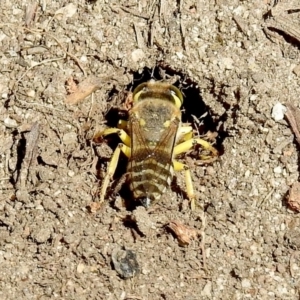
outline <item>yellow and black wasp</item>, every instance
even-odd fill
[[[185,171],[185,176],[187,196],[191,202],[192,209],[195,207],[195,197],[190,170],[188,166],[176,160],[176,156],[186,152],[197,145],[209,151],[212,157],[216,157],[218,154],[217,150],[208,142],[202,139],[193,137],[193,131],[192,126],[184,126],[181,121],[181,108],[183,101],[183,96],[179,89],[168,83],[151,80],[151,81],[141,84],[134,90],[132,98],[133,103],[129,113],[128,121],[120,120],[117,128],[109,128],[100,133],[96,134],[97,139],[101,136],[105,136],[116,133],[122,141],[115,150],[108,166],[107,172],[102,184],[100,198],[100,204],[104,201],[107,189],[110,181],[115,172],[121,151],[128,157],[127,171],[129,178],[129,184],[135,200],[139,200],[145,207],[158,200],[165,191],[170,185],[175,171]]]

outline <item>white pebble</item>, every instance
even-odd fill
[[[135,49],[131,54],[132,60],[135,62],[137,62],[144,59],[145,55],[145,54],[142,49]]]
[[[234,63],[233,59],[229,57],[226,57],[222,59],[222,62],[225,68],[225,69],[230,70],[234,68]]]
[[[77,134],[74,132],[69,132],[65,134],[64,133],[63,140],[64,144],[67,145],[71,144],[76,143],[77,139]]]
[[[250,288],[251,287],[251,283],[250,280],[249,280],[245,278],[243,279],[242,280],[241,284],[243,288]]]
[[[286,107],[280,103],[276,103],[278,104],[275,104],[272,110],[272,115],[271,113],[272,118],[276,121],[279,121],[283,119],[284,117],[284,115],[286,111]]]
[[[184,56],[182,52],[176,52],[177,57],[181,60],[185,57]]]
[[[4,123],[7,128],[13,128],[17,127],[17,123],[16,120],[12,119],[8,117],[4,119]]]
[[[86,63],[88,61],[87,56],[83,55],[82,57],[81,55],[80,61]]]
[[[71,170],[68,171],[68,176],[71,177],[73,177],[75,174],[75,172]]]
[[[27,92],[27,96],[31,97],[32,98],[36,97],[35,96],[35,91],[33,90],[28,90]]]
[[[274,168],[274,173],[281,174],[282,172],[282,168],[279,166]]]

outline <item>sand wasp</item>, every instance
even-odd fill
[[[191,149],[196,145],[199,145],[210,152],[212,156],[217,156],[219,152],[208,142],[199,138],[193,138],[193,131],[192,126],[185,126],[181,124],[181,112],[180,108],[183,102],[183,96],[179,89],[172,85],[164,82],[157,82],[151,79],[151,81],[141,84],[134,90],[132,97],[132,106],[129,112],[129,116],[128,121],[120,120],[118,124],[118,128],[109,128],[95,135],[97,141],[99,137],[116,133],[122,141],[115,150],[108,166],[107,173],[102,183],[100,198],[100,204],[104,201],[107,189],[110,181],[115,172],[121,152],[123,152],[128,158],[127,172],[129,177],[129,184],[135,200],[139,200],[145,207],[158,200],[171,183],[174,171],[184,171],[186,184],[187,195],[191,203],[193,209],[195,205],[195,197],[190,170],[187,165],[175,160],[175,157]]]

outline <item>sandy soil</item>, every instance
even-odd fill
[[[271,31],[278,37],[270,40],[263,28],[276,18],[267,15],[274,3],[267,0],[241,1],[227,0],[95,1],[14,1],[2,0],[0,4],[1,21],[0,32],[0,88],[1,94],[0,121],[0,299],[285,299],[299,299],[300,263],[300,216],[288,208],[285,199],[291,185],[298,180],[298,149],[286,120],[275,122],[271,116],[272,107],[277,103],[291,102],[298,107],[300,70],[299,42],[286,35],[284,30]],[[198,165],[194,155],[183,156],[181,160],[191,165],[198,205],[195,211],[190,210],[185,192],[184,175],[178,174],[172,188],[162,198],[160,202],[147,211],[142,207],[131,208],[123,205],[122,197],[127,197],[126,187],[116,194],[112,193],[103,208],[94,213],[90,213],[90,205],[98,199],[101,182],[106,170],[107,163],[118,140],[112,137],[99,145],[94,145],[91,140],[95,132],[118,121],[118,108],[122,108],[128,91],[138,84],[151,78],[152,74],[157,79],[171,79],[186,95],[185,117],[188,122],[201,104],[208,111],[207,128],[218,132],[217,146],[221,153],[218,160],[208,165]],[[76,89],[76,84],[96,76],[98,90],[77,104],[65,104],[68,89]],[[168,227],[169,222],[180,222],[196,233],[188,246],[183,247]],[[300,13],[291,10],[285,17],[299,26]],[[121,264],[118,253],[124,253],[123,265],[113,265],[112,257]],[[126,271],[133,278],[123,279],[116,270]],[[123,157],[116,177],[122,174],[126,162]]]

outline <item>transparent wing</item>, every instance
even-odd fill
[[[138,175],[139,182],[146,182],[150,180],[155,181],[156,185],[167,186],[169,183],[169,178],[171,177],[172,155],[176,140],[176,135],[180,121],[178,119],[174,119],[170,124],[170,126],[165,128],[160,135],[159,140],[154,148],[150,147],[145,138],[143,129],[140,125],[138,120],[133,118],[131,121],[132,153],[130,162],[130,169],[133,177]],[[152,193],[151,189],[146,191],[148,195]],[[135,184],[133,181],[133,187]]]

